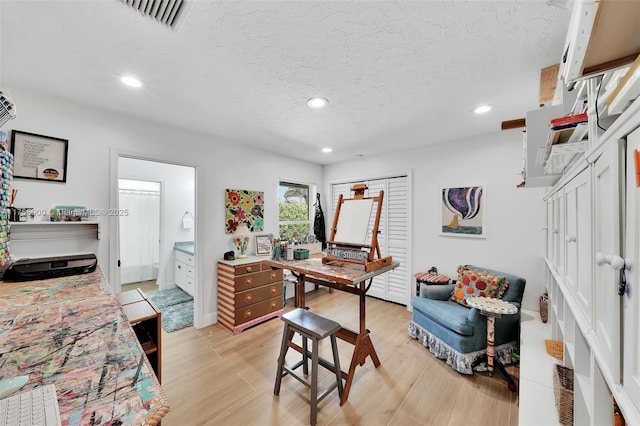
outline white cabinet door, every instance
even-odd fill
[[[592,328],[592,305],[593,295],[592,279],[591,212],[591,180],[590,169],[586,169],[566,184],[564,189],[565,227],[564,239],[565,255],[565,283],[569,290],[569,295],[573,297],[579,311],[575,313],[576,319],[583,324],[587,330]]]
[[[618,294],[619,270],[614,269],[610,264],[602,262],[602,259],[611,259],[611,256],[620,256],[621,252],[620,225],[620,144],[611,142],[594,165],[594,250],[595,256],[594,281],[594,322],[595,344],[601,367],[609,372],[612,378],[616,383],[620,383],[621,341],[621,298]]]
[[[557,272],[562,279],[564,279],[564,245],[563,241],[564,235],[564,222],[565,220],[563,198],[563,189],[561,189],[553,195],[553,218],[552,241],[552,262]]]
[[[629,290],[623,297],[624,339],[624,353],[623,357],[624,373],[623,381],[625,390],[639,411],[640,409],[640,279],[640,226],[640,188],[636,184],[636,175],[640,170],[636,170],[634,149],[640,151],[640,130],[637,130],[628,136],[626,154],[627,161],[626,180],[626,232],[625,257],[631,260],[631,268],[626,273]]]

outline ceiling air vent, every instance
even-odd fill
[[[177,22],[186,7],[186,0],[117,0],[135,10],[139,11],[143,16],[147,16],[160,23],[174,30]]]

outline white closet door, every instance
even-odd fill
[[[640,130],[637,130],[628,136],[626,154],[627,161],[626,180],[626,232],[625,257],[630,259],[632,266],[626,273],[629,290],[623,297],[624,339],[624,357],[623,361],[624,369],[623,385],[626,392],[640,411],[640,270],[640,187],[636,186],[636,173],[640,171],[635,169],[635,161],[634,150],[640,151]]]
[[[596,254],[594,273],[594,319],[595,347],[600,359],[599,365],[608,371],[615,382],[620,383],[621,341],[621,298],[618,294],[619,271],[606,263],[598,265],[596,261],[599,252],[602,256],[621,255],[620,225],[619,156],[619,146],[616,142],[611,144],[594,164],[594,250]]]
[[[366,182],[369,191],[364,195],[367,197],[374,197],[379,195],[380,191],[384,191],[382,207],[377,238],[381,253],[381,257],[387,256],[387,235],[386,228],[388,205],[387,179],[380,179],[378,180],[371,180]],[[367,295],[387,300],[390,300],[388,296],[387,273],[374,277]],[[371,215],[367,232],[367,244],[371,244],[372,234],[376,216],[377,203],[374,203],[373,210]]]
[[[591,215],[591,176],[590,169],[586,169],[566,184],[564,189],[565,211],[566,224],[564,237],[565,259],[565,283],[572,293],[577,304],[578,310],[575,314],[581,316],[580,323],[585,324],[588,330],[592,328],[592,301],[593,295],[592,278]]]
[[[339,194],[346,198],[352,198],[351,186],[355,183],[367,183],[368,189],[364,196],[377,196],[380,190],[384,190],[383,204],[377,236],[381,257],[392,256],[394,262],[399,262],[400,266],[392,271],[376,276],[373,280],[367,295],[402,304],[408,305],[412,283],[408,276],[409,216],[409,189],[407,176],[400,176],[366,181],[360,180],[352,182],[332,185],[333,213],[335,209]],[[369,225],[367,243],[371,242],[372,231],[376,214],[372,214]]]
[[[400,266],[384,275],[387,280],[387,300],[405,305],[409,304],[413,282],[409,282],[408,260],[409,246],[409,208],[410,204],[409,195],[408,176],[404,176],[389,179],[385,196],[387,200],[386,249],[386,255],[392,256],[394,262],[399,262]]]

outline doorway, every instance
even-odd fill
[[[117,263],[114,276],[116,282],[114,288],[116,292],[129,290],[129,285],[149,293],[145,288],[151,288],[150,297],[163,314],[163,329],[172,314],[171,324],[185,326],[193,325],[197,292],[195,265],[195,181],[196,171],[195,167],[168,163],[161,161],[129,157],[124,154],[117,154],[117,170],[115,174],[118,190],[114,196],[117,203],[116,233],[117,237],[114,253]],[[185,250],[190,250],[191,269],[190,288],[184,292],[182,268],[178,267]],[[187,306],[173,306],[178,304]]]

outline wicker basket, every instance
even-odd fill
[[[560,424],[567,426],[572,426],[574,417],[573,412],[574,394],[573,390],[574,386],[573,370],[556,363],[554,366],[553,379],[555,403],[557,410]]]
[[[543,323],[547,323],[548,319],[548,295],[549,294],[545,293],[539,297],[539,306],[541,319]]]

